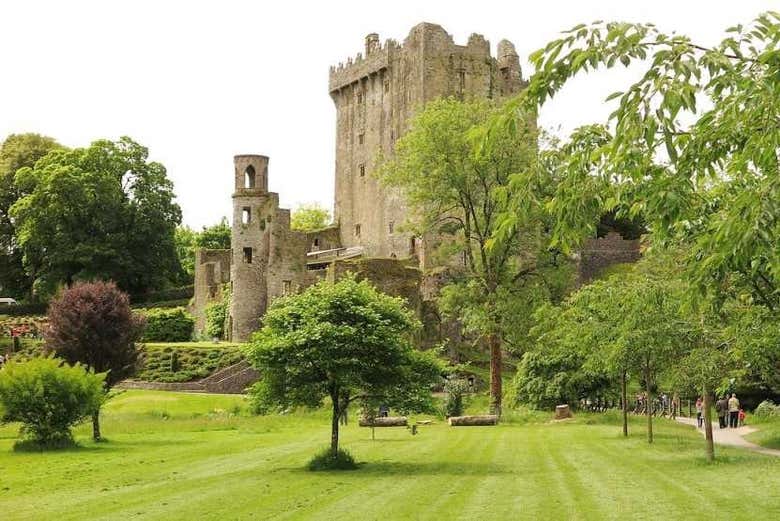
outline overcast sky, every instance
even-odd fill
[[[284,207],[317,201],[330,209],[333,197],[335,111],[327,91],[328,68],[363,50],[364,35],[377,31],[382,41],[389,37],[402,41],[412,26],[424,20],[442,25],[462,45],[473,31],[484,35],[494,48],[503,37],[514,41],[527,77],[531,71],[526,56],[575,24],[600,19],[656,23],[663,30],[687,34],[705,45],[719,41],[726,26],[750,20],[761,11],[780,8],[780,0],[541,1],[472,2],[411,0],[310,2],[272,1],[60,1],[0,0],[0,140],[10,133],[40,132],[72,147],[88,145],[93,139],[128,135],[149,148],[151,158],[164,164],[174,182],[186,225],[197,227],[216,222],[222,215],[230,215],[233,154],[256,153],[270,156],[270,189],[279,193]],[[583,78],[570,86],[542,111],[541,125],[565,133],[579,125],[603,119],[609,110],[601,101],[619,87],[625,73],[611,72]]]

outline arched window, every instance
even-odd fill
[[[244,176],[244,187],[248,189],[255,188],[256,184],[256,175],[254,167],[250,165],[245,169]]]

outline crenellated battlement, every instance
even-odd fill
[[[366,55],[359,53],[353,58],[348,58],[346,63],[341,62],[336,66],[331,66],[329,73],[329,91],[332,92],[387,68],[392,58],[392,53],[400,48],[399,44],[393,39],[387,39],[383,45],[378,40],[371,40],[370,45],[367,37]]]
[[[517,71],[518,79],[520,74],[519,61],[512,44],[502,39],[498,49],[498,56],[492,57],[490,49],[490,43],[482,34],[472,33],[465,45],[457,45],[452,36],[443,28],[436,24],[424,22],[412,28],[402,44],[392,39],[388,39],[382,44],[377,33],[366,35],[364,51],[335,66],[331,66],[329,72],[329,92],[333,93],[336,91],[388,68],[396,55],[403,52],[415,53],[420,50],[433,51],[438,54],[490,60],[500,64],[501,68],[510,68]]]

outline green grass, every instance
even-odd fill
[[[137,391],[122,394],[107,405],[102,427],[110,442],[97,444],[88,441],[88,425],[77,428],[80,449],[49,453],[16,453],[12,451],[17,426],[0,427],[0,516],[3,520],[176,519],[648,519],[771,519],[780,516],[779,458],[757,455],[743,450],[719,448],[715,465],[704,462],[703,442],[694,429],[664,421],[657,422],[657,444],[646,445],[639,417],[632,424],[632,437],[623,440],[615,416],[579,416],[573,421],[557,423],[538,422],[539,415],[519,415],[514,421],[497,427],[451,428],[441,423],[421,427],[416,437],[403,428],[377,429],[377,439],[372,442],[369,429],[360,429],[352,422],[343,432],[343,444],[361,464],[357,471],[309,473],[304,466],[330,439],[327,410],[266,417],[247,417],[242,397]]]
[[[752,442],[766,447],[780,450],[780,417],[760,418],[750,414],[747,419],[749,425],[755,427],[759,430],[746,436],[746,439]]]

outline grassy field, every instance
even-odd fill
[[[750,415],[747,424],[760,430],[746,436],[746,439],[753,442],[766,447],[780,450],[780,417],[766,418],[760,418]]]
[[[553,424],[522,416],[498,427],[451,428],[441,423],[421,427],[417,437],[402,428],[377,430],[377,440],[370,440],[370,431],[351,424],[344,432],[343,443],[363,464],[357,472],[311,473],[302,469],[309,457],[328,442],[328,415],[323,411],[267,417],[248,417],[242,397],[134,391],[119,395],[106,409],[103,428],[110,441],[99,445],[88,441],[86,425],[76,431],[82,448],[56,453],[16,453],[12,451],[17,426],[0,427],[0,518],[4,520],[173,519],[657,519],[780,519],[780,458],[757,455],[738,449],[719,449],[715,465],[704,462],[702,438],[693,429],[663,421],[657,423],[657,444],[647,447],[637,418],[630,439],[623,439],[614,417],[580,415],[573,421]]]

